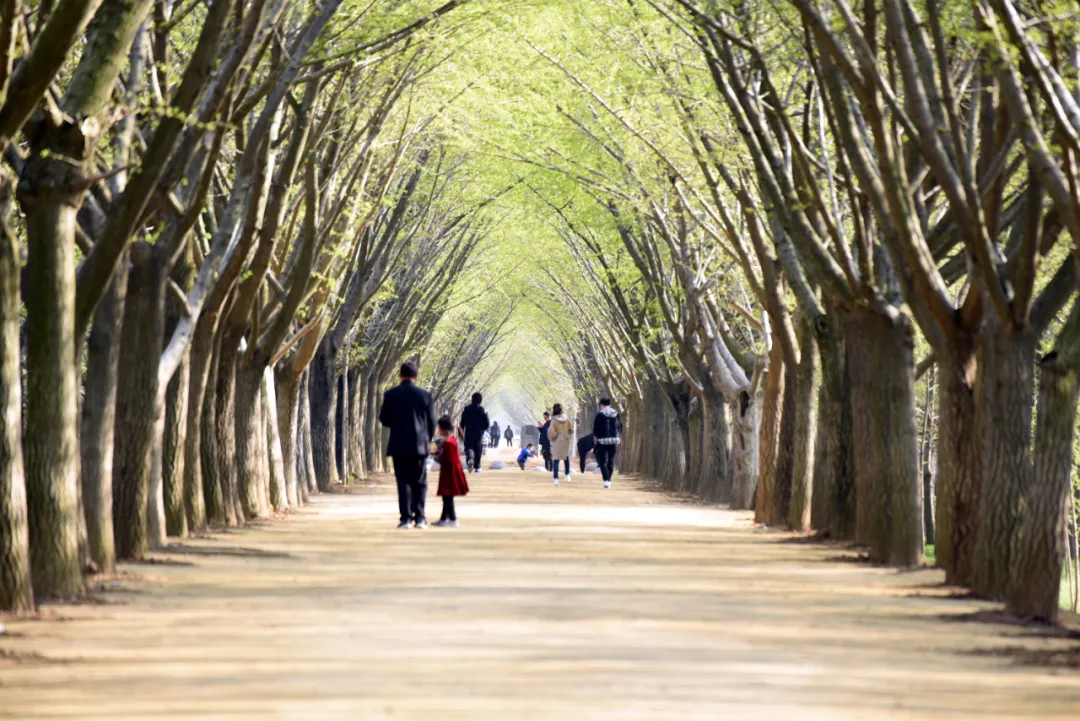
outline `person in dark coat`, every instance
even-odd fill
[[[443,507],[441,519],[433,525],[440,527],[455,527],[459,525],[457,520],[454,500],[456,496],[465,496],[469,489],[465,473],[460,460],[460,454],[457,442],[452,433],[453,425],[449,417],[444,416],[438,420],[438,433],[443,439],[439,461],[440,466],[439,473],[438,495],[443,499]]]
[[[385,392],[379,415],[379,422],[391,430],[386,454],[392,458],[398,491],[400,519],[399,529],[408,529],[413,524],[420,529],[426,528],[425,505],[427,488],[426,465],[430,445],[435,429],[435,421],[432,398],[429,392],[416,386],[417,370],[413,363],[407,362],[400,367],[400,384]]]
[[[514,437],[514,433],[511,427],[508,424],[504,431],[503,435],[506,441],[507,447],[512,447],[512,442]]]
[[[552,470],[551,466],[552,462],[551,447],[551,442],[548,436],[548,432],[551,422],[551,416],[549,412],[545,411],[543,415],[544,421],[539,427],[540,433],[539,441],[541,456],[543,457],[545,470],[549,472]]]
[[[579,458],[581,474],[584,474],[586,470],[587,458],[587,454],[594,449],[594,437],[591,433],[578,439],[577,444],[577,449]]]
[[[601,398],[599,402],[600,409],[595,418],[593,426],[593,433],[595,445],[594,453],[601,472],[605,488],[610,488],[615,456],[620,443],[623,430],[621,418],[615,409],[610,407],[610,398]]]
[[[483,396],[479,393],[473,393],[472,398],[472,403],[464,409],[461,416],[460,425],[464,432],[464,446],[470,471],[479,472],[481,468],[484,436],[489,430],[490,423],[487,413],[481,404]]]
[[[493,421],[489,432],[490,434],[490,442],[489,447],[494,449],[498,448],[500,439],[500,428],[497,422]]]

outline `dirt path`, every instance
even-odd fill
[[[388,485],[353,489],[355,494],[325,496],[284,522],[185,542],[158,557],[162,563],[129,565],[102,605],[52,607],[49,621],[6,620],[7,634],[0,636],[0,719],[548,719],[556,721],[635,719],[1043,719],[1080,719],[1080,671],[1036,669],[984,652],[1023,645],[1043,649],[1066,642],[1030,638],[1027,629],[956,620],[984,606],[935,596],[940,576],[934,571],[904,573],[838,560],[846,554],[752,529],[745,514],[684,504],[626,481],[605,492],[594,475],[552,489],[545,474],[513,470],[471,478],[475,493],[459,504],[462,529],[396,532],[395,502]],[[431,497],[428,512],[437,519],[440,500]]]

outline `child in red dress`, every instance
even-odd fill
[[[458,527],[454,503],[454,496],[465,496],[468,492],[468,485],[465,473],[461,463],[458,443],[453,433],[453,423],[449,417],[444,416],[437,421],[438,434],[442,440],[438,461],[440,465],[439,475],[438,494],[443,499],[443,509],[440,521],[433,525],[440,527]]]

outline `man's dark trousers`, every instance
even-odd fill
[[[393,456],[393,464],[398,492],[400,520],[403,524],[412,521],[419,523],[426,520],[425,513],[425,506],[427,487],[426,457],[417,455],[410,456]]]
[[[597,444],[594,449],[594,453],[604,481],[610,481],[613,474],[614,461],[618,445],[612,444]]]
[[[483,436],[474,439],[470,438],[466,438],[465,444],[467,460],[474,469],[478,471],[481,469],[481,465],[483,452]]]
[[[552,468],[552,456],[550,444],[546,446],[542,446],[541,451],[542,456],[544,460],[544,466],[546,471],[551,472]]]

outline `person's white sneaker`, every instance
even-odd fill
[[[611,486],[611,482],[609,481],[604,481],[603,484],[605,489],[609,489]]]
[[[568,482],[568,483],[572,481],[572,477],[571,474],[568,473],[566,476],[566,482]]]
[[[554,487],[559,485],[559,479],[555,478],[553,482]]]

